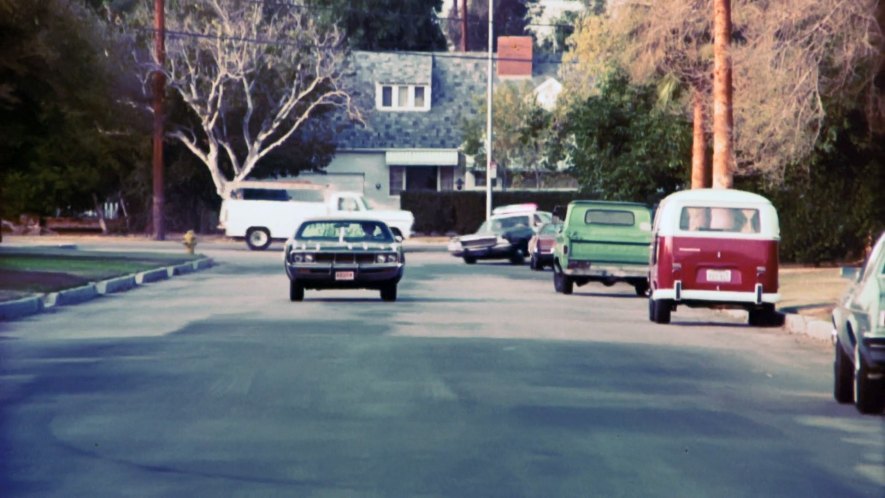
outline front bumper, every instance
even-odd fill
[[[402,278],[404,271],[404,263],[342,264],[333,265],[326,263],[293,263],[287,262],[285,266],[288,277],[292,280],[296,280],[309,289],[337,289],[372,288],[391,283],[397,283]],[[353,272],[353,280],[340,280],[335,277],[341,272]]]
[[[513,253],[514,247],[511,243],[501,244],[497,244],[489,246],[462,246],[454,243],[449,245],[449,252],[455,257],[473,257],[477,259],[492,259],[509,258]]]

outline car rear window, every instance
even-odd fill
[[[233,193],[232,197],[247,200],[279,201],[284,202],[289,201],[324,202],[323,192],[319,190],[303,189],[272,189],[250,188],[244,188]]]
[[[635,216],[631,211],[613,210],[588,209],[585,213],[584,218],[585,224],[620,226],[633,226],[635,223]]]
[[[760,233],[759,209],[751,208],[701,207],[688,207],[682,208],[680,219],[680,229],[686,231],[709,232]]]
[[[318,221],[303,223],[296,234],[296,239],[303,240],[329,241],[334,240],[342,240],[348,242],[379,242],[386,243],[394,241],[394,237],[386,225],[371,221]]]

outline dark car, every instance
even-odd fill
[[[305,289],[370,289],[379,290],[383,301],[395,301],[397,297],[397,286],[403,275],[405,264],[401,239],[394,236],[390,228],[380,220],[330,216],[306,220],[299,227],[294,236],[287,241],[284,251],[285,270],[290,280],[290,301],[300,301],[304,299]]]
[[[841,403],[853,403],[861,413],[877,414],[885,410],[885,232],[879,238],[864,266],[847,274],[853,280],[846,293],[833,312],[834,366],[834,398]]]
[[[513,209],[496,210],[498,214],[494,214],[480,226],[476,233],[454,238],[450,242],[448,246],[449,251],[453,256],[462,258],[468,264],[472,264],[481,259],[507,259],[514,264],[522,264],[528,252],[528,242],[535,235],[535,231],[544,223],[552,221],[552,215],[546,212],[521,210]]]
[[[562,226],[560,222],[552,222],[543,224],[536,234],[530,239],[528,249],[530,260],[530,268],[533,270],[541,270],[549,265],[552,269],[554,256],[553,254],[557,235]]]

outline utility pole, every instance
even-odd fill
[[[468,28],[467,15],[468,17],[467,0],[462,0],[461,30],[461,35],[460,40],[461,52],[468,52],[468,34],[467,32]],[[457,0],[455,0],[455,5],[457,9]]]
[[[153,82],[153,109],[154,113],[153,130],[153,201],[152,212],[153,236],[155,240],[165,240],[164,203],[164,162],[163,153],[165,77],[163,70],[165,66],[165,37],[164,0],[155,0],[155,14],[154,18],[155,30],[155,53],[157,68],[152,76]]]
[[[729,189],[733,187],[733,176],[734,172],[733,157],[733,98],[732,75],[732,61],[730,49],[730,40],[732,27],[731,18],[731,0],[714,0],[714,48],[713,109],[713,145],[712,182],[713,188]]]
[[[492,172],[492,141],[493,89],[493,10],[494,0],[488,0],[488,60],[487,83],[487,133],[486,154],[487,158],[486,171],[486,217],[487,221],[491,217],[492,207],[492,180],[491,176]]]

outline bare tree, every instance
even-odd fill
[[[262,158],[285,142],[320,111],[333,107],[343,108],[353,119],[362,120],[344,84],[345,51],[340,34],[335,30],[320,32],[306,10],[285,3],[230,0],[167,0],[167,62],[164,68],[168,86],[179,97],[194,117],[191,124],[177,123],[170,135],[187,147],[209,170],[218,194],[223,198],[229,194],[226,184],[246,179]]]
[[[761,173],[776,183],[782,180],[784,169],[807,155],[815,144],[825,116],[823,99],[839,95],[854,98],[869,97],[871,111],[880,104],[872,91],[881,45],[881,32],[875,18],[876,0],[780,0],[774,2],[751,0],[732,0],[731,54],[733,63],[733,172],[737,174]],[[626,68],[636,82],[666,82],[674,78],[689,90],[683,93],[686,114],[694,117],[695,138],[708,136],[712,130],[705,116],[711,116],[711,94],[713,78],[713,0],[623,0],[611,4],[606,16],[589,16],[579,26],[571,42],[573,48],[567,59],[578,63],[570,65],[566,80],[571,95],[586,94],[595,76],[608,65],[616,64]],[[695,169],[707,162],[697,155],[707,149],[696,142],[693,157],[695,177],[708,178]]]

